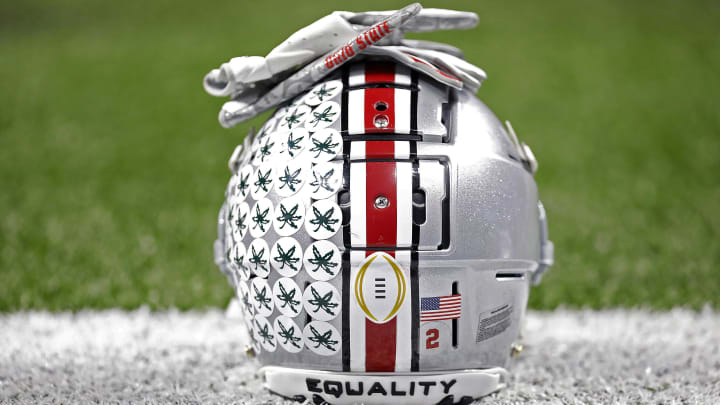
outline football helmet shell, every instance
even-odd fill
[[[454,403],[485,395],[504,386],[511,347],[518,337],[526,307],[529,287],[552,263],[552,244],[548,239],[545,215],[533,177],[537,165],[529,149],[470,91],[450,88],[392,61],[366,59],[338,70],[307,92],[280,107],[260,129],[237,148],[230,161],[232,174],[220,214],[214,259],[236,290],[255,354],[263,366],[269,389],[287,397],[343,403],[386,403],[394,396],[403,403]]]

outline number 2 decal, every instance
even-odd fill
[[[431,349],[439,347],[439,341],[438,343],[439,335],[439,330],[437,329],[429,329],[426,333],[427,338],[426,341],[426,349]]]

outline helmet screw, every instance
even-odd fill
[[[256,355],[256,353],[254,349],[251,345],[247,345],[246,347],[245,345],[245,352],[247,357],[250,358],[254,358]]]
[[[382,209],[386,208],[390,205],[390,201],[389,200],[386,196],[380,195],[375,199],[374,204],[375,208]]]
[[[525,347],[521,344],[517,343],[513,343],[511,346],[511,357],[518,357],[523,350],[524,348]]]
[[[388,127],[389,123],[389,118],[385,115],[378,115],[374,117],[374,125],[376,128],[380,128],[380,129]]]

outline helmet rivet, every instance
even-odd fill
[[[511,357],[518,357],[523,350],[524,348],[525,347],[521,344],[517,343],[513,343],[511,346]]]
[[[375,208],[382,209],[386,208],[390,205],[390,201],[389,200],[386,196],[380,195],[375,199],[374,204]]]
[[[377,128],[386,128],[389,124],[389,118],[385,115],[376,115],[374,119],[374,126]]]
[[[254,349],[251,345],[247,345],[245,348],[245,352],[247,357],[250,358],[254,358],[256,355],[256,353]]]

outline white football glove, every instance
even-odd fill
[[[310,88],[314,83],[337,67],[326,67],[323,56],[332,54],[354,44],[354,39],[385,21],[390,22],[391,32],[380,40],[361,50],[357,48],[347,60],[360,53],[385,56],[422,72],[447,85],[460,89],[464,86],[475,92],[486,77],[484,71],[461,59],[462,53],[456,48],[443,44],[425,41],[412,41],[403,39],[404,32],[429,32],[439,30],[473,28],[479,20],[475,13],[438,9],[423,9],[416,3],[397,11],[378,11],[357,13],[342,11],[335,12],[294,33],[265,57],[255,56],[236,57],[209,72],[203,82],[205,90],[211,95],[222,97],[229,96],[233,99],[224,105],[219,118],[223,126],[230,127],[247,120]]]

